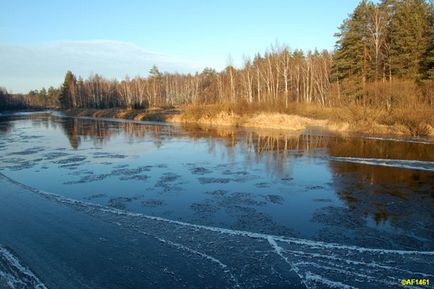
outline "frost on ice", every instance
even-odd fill
[[[15,255],[6,248],[0,245],[0,289],[3,283],[7,287],[14,289],[47,289],[47,288],[32,271],[25,266]]]
[[[375,249],[367,248],[265,234],[199,225],[140,214],[67,198],[24,185],[0,173],[0,178],[16,185],[23,189],[39,195],[49,200],[69,207],[136,233],[148,236],[175,250],[181,255],[188,258],[200,259],[207,266],[209,274],[223,276],[226,281],[226,288],[388,288],[396,288],[400,286],[400,280],[409,276],[416,279],[433,279],[434,251],[416,251]],[[0,280],[4,280],[14,288],[46,288],[32,272],[24,267],[6,248],[0,247]],[[21,284],[33,284],[33,287],[26,287]]]

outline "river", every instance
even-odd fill
[[[58,112],[0,114],[0,288],[105,288],[399,288],[402,279],[434,279],[434,141],[425,139],[409,140],[394,137],[338,136],[314,128],[292,133],[275,130],[257,130],[209,127],[115,120],[66,117]]]

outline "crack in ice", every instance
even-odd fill
[[[357,289],[359,288],[349,285],[348,285],[338,281],[333,281],[311,272],[306,272],[305,274],[305,278],[309,281],[320,283],[326,285],[331,288],[350,289]]]
[[[409,274],[414,275],[414,274],[423,276],[424,277],[434,277],[434,275],[422,273],[422,272],[411,271],[395,267],[388,266],[384,265],[380,265],[375,263],[369,263],[347,259],[339,258],[334,256],[330,256],[316,253],[311,253],[299,251],[291,250],[285,250],[285,252],[286,252],[298,255],[306,255],[310,256],[314,258],[324,258],[349,264],[367,266],[367,267],[376,268],[382,269],[390,271],[401,271],[401,272]]]
[[[135,217],[140,217],[153,220],[190,227],[197,229],[202,229],[229,235],[243,236],[258,239],[268,240],[271,236],[274,240],[288,243],[292,243],[311,246],[313,248],[328,248],[352,250],[360,252],[366,252],[387,253],[404,255],[405,254],[415,254],[430,255],[434,256],[434,251],[420,251],[398,250],[367,248],[355,246],[329,243],[318,241],[314,241],[306,239],[286,237],[275,235],[245,231],[228,229],[219,227],[199,225],[190,223],[137,213],[129,212],[121,209],[111,208],[98,204],[77,200],[65,197],[52,193],[46,192],[19,182],[12,179],[0,172],[0,177],[16,185],[45,197],[65,204],[78,205],[84,207],[99,209],[102,212],[112,213],[114,214]]]
[[[326,266],[315,263],[313,262],[303,261],[301,262],[295,262],[294,265],[296,266],[307,265],[315,267],[319,269],[325,269],[331,271],[335,271],[346,275],[352,277],[350,276],[355,276],[367,279],[372,280],[377,283],[382,283],[388,285],[394,286],[398,283],[389,281],[376,278],[368,275],[362,274],[340,268],[344,268],[345,267],[329,262],[323,262],[332,265],[330,266]],[[358,269],[365,272],[369,272],[369,271]],[[392,278],[394,277],[387,276],[387,278]],[[418,288],[420,287],[416,287],[414,288]],[[396,281],[395,278],[394,281]],[[330,267],[333,266],[335,267]]]
[[[216,258],[212,256],[196,250],[184,245],[164,239],[149,233],[143,231],[137,230],[139,233],[152,237],[165,244],[167,244],[176,248],[179,249],[189,252],[193,254],[198,255],[212,262],[216,263],[222,268],[225,273],[230,275],[231,279],[235,284],[235,288],[240,288],[239,282],[231,272],[227,265],[222,262]]]
[[[20,285],[19,289],[20,288],[39,289],[48,289],[33,272],[25,266],[21,264],[20,260],[16,257],[8,250],[0,244],[0,280],[2,277],[11,288],[17,288],[16,285]],[[1,268],[5,268],[3,270]],[[2,271],[4,270],[8,272]]]
[[[290,262],[288,258],[287,257],[283,255],[283,250],[284,249],[279,246],[278,245],[272,236],[269,236],[267,239],[271,247],[275,250],[276,254],[280,256],[290,267],[297,275],[300,279],[305,287],[309,289],[310,288],[306,283],[304,279],[299,271],[298,267],[293,264],[295,263]]]
[[[295,273],[306,288],[316,288],[318,283],[332,288],[351,289],[356,287],[336,281],[330,280],[327,271],[320,275],[309,271],[315,268],[329,268],[347,276],[353,276],[361,279],[365,282],[369,282],[375,279],[367,274],[377,274],[384,278],[384,272],[399,272],[415,276],[430,277],[434,276],[428,273],[418,272],[374,262],[367,263],[363,261],[362,257],[381,257],[380,262],[386,258],[399,264],[400,260],[395,258],[405,258],[411,264],[423,261],[423,269],[431,263],[430,258],[434,255],[434,251],[419,251],[397,250],[367,248],[349,245],[344,245],[304,239],[280,236],[201,225],[130,212],[97,204],[72,199],[37,189],[18,182],[0,173],[0,178],[27,190],[53,201],[67,205],[71,205],[78,209],[82,209],[88,212],[98,212],[157,221],[180,226],[177,228],[189,228],[195,231],[205,230],[223,235],[246,237],[266,241],[274,253],[278,255],[290,268]],[[166,244],[202,257],[218,265],[225,273],[230,275],[235,284],[235,288],[239,288],[239,282],[227,265],[215,257],[182,244],[136,229],[140,233],[151,236]],[[355,273],[338,268],[344,268],[342,264],[355,267],[351,269],[367,273],[365,274]],[[307,252],[310,250],[326,250],[332,254],[325,255],[315,252]],[[387,280],[380,280],[384,285],[395,285]],[[284,248],[287,246],[296,246],[300,250]],[[296,258],[303,260],[289,260],[291,255]],[[311,269],[302,267],[307,264],[311,264]],[[317,261],[307,262],[303,258]],[[320,262],[326,263],[332,267],[326,266]],[[360,281],[351,279],[351,283]],[[114,224],[122,225],[114,220]],[[353,258],[360,258],[360,260],[353,260]],[[370,271],[366,268],[375,269]],[[386,276],[390,279],[395,277]],[[342,259],[342,255],[347,256]],[[389,258],[395,256],[393,260]]]

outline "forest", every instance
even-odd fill
[[[150,69],[147,77],[126,78],[122,80],[110,80],[96,74],[84,79],[68,71],[61,87],[31,91],[26,95],[9,95],[3,88],[0,93],[0,108],[39,107],[58,107],[64,109],[88,108],[99,109],[109,108],[142,109],[150,107],[188,105],[198,110],[214,105],[239,112],[244,110],[255,111],[262,110],[291,113],[294,107],[307,106],[315,107],[317,111],[323,108],[351,108],[353,118],[364,118],[374,110],[383,116],[396,114],[396,119],[408,119],[409,126],[421,121],[432,125],[432,113],[434,82],[433,4],[425,0],[382,0],[377,4],[371,1],[362,0],[348,18],[344,20],[336,34],[336,45],[333,51],[315,51],[290,50],[287,45],[274,44],[266,52],[244,60],[243,66],[238,68],[230,64],[221,72],[207,67],[201,73],[184,74],[161,72],[155,65]],[[389,118],[380,121],[394,121]]]

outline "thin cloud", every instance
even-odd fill
[[[40,44],[0,44],[0,85],[15,92],[26,92],[32,89],[51,86],[57,86],[61,84],[66,71],[71,69],[75,74],[86,77],[93,73],[97,73],[109,78],[122,78],[126,76],[146,75],[153,64],[157,65],[161,71],[180,72],[194,72],[202,69],[203,65],[196,61],[180,59],[160,53],[146,50],[132,43],[108,40],[92,40],[88,41],[63,41]]]

